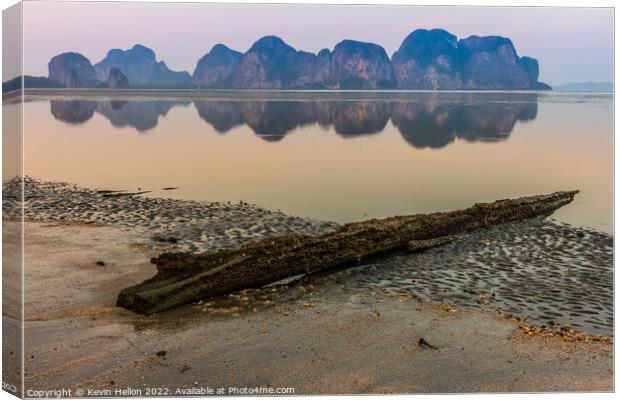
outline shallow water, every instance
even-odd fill
[[[612,233],[613,94],[531,93],[360,93],[331,95],[266,95],[244,100],[243,95],[185,99],[179,98],[32,97],[25,105],[25,170],[28,175],[45,180],[59,180],[102,189],[153,190],[147,195],[196,200],[245,202],[299,216],[342,222],[386,216],[462,208],[481,201],[571,189],[582,190],[574,203],[556,212],[555,219]]]

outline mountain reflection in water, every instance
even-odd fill
[[[145,132],[156,127],[160,116],[165,117],[170,109],[179,105],[189,106],[190,102],[159,101],[151,101],[147,100],[141,101],[125,100],[103,101],[77,100],[51,100],[51,113],[57,119],[72,124],[81,124],[91,119],[96,111],[106,117],[114,127],[121,128],[129,126],[134,128],[139,132]]]
[[[193,101],[199,116],[219,133],[225,133],[244,123],[257,135],[267,141],[275,142],[283,139],[287,134],[304,125],[318,124],[326,129],[332,127],[337,134],[347,138],[380,133],[384,130],[389,121],[397,128],[406,142],[416,148],[441,148],[459,139],[474,142],[478,141],[493,142],[507,139],[518,121],[527,121],[536,119],[538,106],[536,93],[519,94],[518,101],[503,101],[499,98],[482,100],[467,96],[445,101],[428,96],[413,100],[205,100]],[[101,101],[85,100],[51,100],[51,112],[56,119],[72,124],[83,124],[97,112],[107,118],[115,128],[132,127],[139,132],[145,132],[156,127],[160,117],[165,117],[172,107],[189,105],[190,101],[146,100]]]

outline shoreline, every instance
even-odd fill
[[[326,287],[345,285],[367,292],[410,293],[420,300],[469,308],[494,308],[522,318],[529,317],[535,326],[549,328],[571,325],[590,334],[606,336],[613,328],[613,235],[587,228],[537,218],[521,222],[505,224],[460,234],[453,242],[415,254],[398,254],[327,273],[317,272],[306,278]],[[118,227],[132,235],[133,245],[161,252],[180,252],[201,253],[230,249],[265,238],[293,234],[316,236],[327,233],[341,226],[337,223],[297,217],[242,202],[236,203],[209,202],[148,197],[120,192],[84,188],[69,183],[41,181],[26,177],[24,181],[26,205],[24,219],[30,222],[65,223],[92,226]],[[16,198],[10,195],[19,187],[14,180],[4,183],[3,219],[11,219]]]
[[[296,394],[411,393],[585,391],[613,391],[613,340],[603,329],[582,333],[561,323],[548,325],[545,318],[577,312],[579,322],[603,328],[607,325],[609,289],[613,291],[612,235],[538,219],[469,233],[452,243],[413,255],[400,255],[327,274],[318,274],[258,289],[248,289],[145,317],[115,306],[119,289],[144,281],[156,272],[149,260],[163,251],[212,251],[283,232],[318,234],[334,228],[337,224],[296,217],[246,204],[210,203],[134,196],[118,196],[65,183],[25,179],[26,184],[26,324],[26,389],[42,390],[57,388],[112,390],[130,388],[166,387],[171,390],[197,390],[202,387],[293,387]],[[20,245],[11,241],[20,224],[10,221],[16,198],[9,195],[18,186],[5,181],[4,224],[7,257]],[[15,270],[20,263],[6,263]],[[511,306],[523,311],[512,313]]]
[[[24,219],[34,221],[63,221],[93,224],[116,225],[140,231],[137,242],[178,251],[198,252],[219,250],[262,238],[293,233],[317,235],[338,227],[337,223],[288,215],[280,211],[270,210],[241,201],[237,203],[225,202],[208,202],[143,196],[128,193],[86,188],[63,182],[48,182],[24,177],[26,202]],[[3,184],[6,198],[3,211],[4,217],[10,219],[14,213],[15,196],[11,196],[19,187],[16,181],[12,180]]]
[[[533,90],[391,90],[264,90],[230,89],[144,89],[140,88],[126,89],[94,88],[25,88],[27,89],[3,93],[3,102],[11,103],[22,98],[26,101],[32,98],[68,97],[79,99],[108,98],[127,99],[159,98],[183,100],[191,99],[236,100],[339,100],[347,99],[354,100],[407,100],[414,96],[444,96],[468,94],[479,96],[488,96],[508,94],[515,94],[545,96],[552,95],[569,95],[576,92],[564,91]],[[613,95],[613,92],[605,91],[581,91],[575,93],[598,95]]]
[[[526,392],[553,391],[612,391],[613,358],[611,345],[592,341],[576,342],[556,337],[530,336],[519,327],[520,323],[490,310],[460,309],[421,302],[409,296],[374,293],[345,293],[344,297],[325,297],[312,282],[281,290],[280,295],[289,296],[288,301],[273,301],[274,288],[240,293],[147,317],[113,306],[118,286],[142,280],[155,271],[149,260],[155,250],[134,246],[134,233],[116,227],[27,222],[25,226],[28,239],[26,289],[26,389],[41,390],[58,388],[113,390],[127,388],[145,390],[153,385],[171,390],[198,390],[202,387],[293,387],[296,394],[341,393],[434,393],[511,391]],[[5,229],[16,228],[15,224],[5,222]],[[433,347],[419,345],[420,338]],[[104,260],[105,266],[97,266],[96,260]]]

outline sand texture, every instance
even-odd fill
[[[194,394],[203,387],[293,387],[296,394],[345,393],[411,393],[585,391],[613,391],[613,349],[608,340],[600,342],[587,335],[578,337],[544,336],[520,326],[530,323],[540,326],[572,324],[589,334],[606,335],[613,324],[613,287],[612,236],[540,219],[468,233],[448,244],[417,254],[395,256],[327,274],[319,274],[277,285],[239,292],[145,317],[114,306],[119,290],[153,276],[155,268],[149,260],[163,250],[209,251],[284,233],[320,234],[335,228],[337,224],[295,217],[245,204],[209,203],[148,198],[140,196],[115,196],[63,183],[52,183],[27,179],[26,183],[25,222],[25,381],[27,390],[66,388],[104,390],[94,394],[117,395],[117,389],[163,388],[171,395]],[[14,182],[4,183],[4,230],[5,276],[19,276],[19,261],[11,258],[19,253],[18,193]],[[5,282],[11,293],[20,293],[14,282]],[[18,320],[5,314],[5,323]]]
[[[387,295],[380,292],[354,291],[334,285],[316,289],[316,283],[309,282],[288,288],[267,288],[252,294],[241,293],[206,304],[198,304],[151,317],[140,316],[114,306],[118,286],[139,282],[154,271],[148,261],[153,251],[133,246],[131,235],[115,227],[90,227],[60,224],[26,223],[28,267],[26,285],[26,387],[39,389],[64,387],[100,389],[162,387],[172,391],[203,386],[294,387],[297,394],[322,393],[387,393],[612,390],[612,346],[596,342],[571,342],[560,339],[525,335],[516,322],[489,311],[461,310],[421,303],[408,296]],[[417,345],[420,338],[438,349]],[[280,301],[274,302],[272,293],[279,293]]]

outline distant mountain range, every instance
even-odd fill
[[[552,90],[563,91],[614,91],[613,82],[572,82],[567,84],[561,85],[554,85]]]
[[[127,50],[111,49],[104,59],[94,65],[82,54],[70,52],[57,55],[48,63],[49,77],[27,77],[26,87],[92,87],[262,89],[291,89],[366,90],[394,89],[411,90],[550,90],[550,86],[538,81],[539,67],[536,59],[518,55],[510,39],[497,36],[473,36],[461,39],[442,29],[419,29],[408,35],[390,59],[382,47],[377,44],[344,39],[331,50],[325,48],[316,54],[295,49],[276,36],[266,36],[258,40],[244,53],[233,50],[221,44],[217,44],[199,60],[193,73],[171,71],[163,61],[157,61],[155,51],[138,44]],[[3,89],[12,87],[5,82]],[[12,83],[19,88],[19,80]]]

